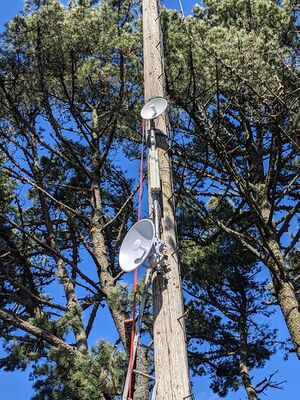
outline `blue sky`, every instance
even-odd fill
[[[293,399],[297,398],[298,388],[299,364],[295,355],[291,355],[288,361],[283,361],[283,354],[278,353],[271,360],[263,371],[258,371],[255,374],[256,381],[263,378],[269,373],[279,370],[278,376],[278,380],[288,380],[283,391],[273,390],[269,390],[267,398],[272,400]],[[28,372],[18,372],[8,373],[0,372],[0,394],[1,400],[30,400],[32,393],[31,384]],[[0,29],[3,29],[4,23],[17,14],[22,8],[24,0],[0,0]],[[217,396],[213,394],[209,388],[209,380],[206,378],[193,379],[195,400],[218,400]],[[110,317],[108,312],[106,318],[107,323],[103,328],[103,323],[99,329],[99,335],[114,340],[115,334],[112,322],[109,323]],[[279,312],[273,316],[274,324],[279,330],[281,338],[286,338],[288,334],[281,315]],[[235,394],[230,393],[227,399],[234,400],[244,400],[246,397],[243,390]],[[185,14],[189,13],[192,7],[195,2],[190,0],[182,0]],[[179,8],[179,4],[178,0],[165,0],[164,3],[167,7],[174,8]],[[94,332],[90,340],[94,343],[98,338]],[[0,349],[0,357],[2,355]]]

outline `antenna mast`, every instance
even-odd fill
[[[192,398],[190,387],[185,326],[179,262],[177,254],[177,239],[171,163],[168,151],[168,127],[166,114],[155,119],[155,127],[152,122],[147,126],[149,138],[155,140],[158,153],[158,162],[161,184],[161,189],[158,194],[149,196],[149,203],[150,215],[157,216],[159,207],[160,218],[159,222],[160,236],[167,245],[166,251],[167,257],[162,266],[153,272],[153,294],[154,324],[153,328],[155,367],[156,393],[155,400],[180,400]],[[143,0],[143,37],[144,59],[144,88],[145,102],[148,102],[150,98],[158,96],[165,97],[165,80],[163,62],[163,51],[160,19],[159,0]],[[153,175],[153,164],[149,158],[148,167],[148,174],[150,180]]]

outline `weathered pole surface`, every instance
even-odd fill
[[[156,134],[159,157],[159,163],[162,188],[161,195],[161,239],[168,243],[167,254],[163,273],[154,272],[153,279],[153,291],[154,323],[153,329],[154,341],[155,373],[157,388],[155,400],[182,400],[191,398],[186,339],[183,302],[181,285],[180,268],[177,252],[177,240],[175,216],[171,162],[168,152],[168,126],[166,116],[161,116],[155,120],[156,127],[162,134]],[[143,34],[144,56],[144,86],[145,102],[153,96],[160,96],[165,97],[165,81],[163,63],[163,52],[158,0],[143,0]],[[150,213],[152,205],[150,197],[149,201]]]

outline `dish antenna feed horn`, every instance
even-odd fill
[[[165,257],[163,253],[162,253],[166,245],[163,241],[157,238],[155,234],[155,228],[153,222],[149,219],[142,219],[131,227],[131,228],[126,235],[121,245],[119,253],[119,265],[124,272],[130,272],[134,270],[148,259],[150,259],[150,267],[153,268],[157,267]]]

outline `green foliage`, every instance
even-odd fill
[[[84,355],[80,354],[73,358],[68,354],[56,351],[52,351],[49,355],[47,363],[37,364],[34,367],[30,378],[35,380],[34,386],[36,393],[32,400],[61,400],[65,399],[70,400],[85,400],[113,398],[115,394],[121,391],[121,388],[125,363],[124,355],[108,342],[104,341],[100,341],[96,346],[90,349],[89,354]]]
[[[240,361],[241,357],[240,351],[244,326],[246,330],[246,360],[246,364],[249,369],[263,368],[277,348],[276,335],[276,330],[270,328],[267,322],[261,322],[272,315],[272,309],[264,304],[271,299],[266,290],[267,281],[263,281],[260,275],[261,269],[257,266],[253,257],[247,250],[226,236],[223,236],[212,245],[206,248],[200,247],[189,241],[183,243],[187,249],[182,255],[183,266],[184,286],[190,299],[187,305],[188,314],[187,325],[187,333],[189,342],[190,364],[194,373],[200,375],[209,374],[211,378],[211,389],[220,396],[225,398],[230,390],[238,390],[242,385]]]
[[[166,50],[167,73],[172,87],[176,81],[176,91],[197,90],[194,95],[200,94],[201,88],[206,99],[215,92],[215,81],[217,73],[218,88],[227,95],[237,90],[239,84],[244,83],[248,89],[253,87],[253,92],[263,101],[268,99],[267,89],[276,90],[282,76],[282,61],[291,62],[289,46],[293,43],[295,35],[292,26],[292,6],[288,4],[281,5],[272,0],[240,1],[213,1],[204,1],[204,6],[195,6],[193,16],[188,17],[184,24],[176,12],[169,12],[164,15]],[[190,87],[193,82],[194,87]]]
[[[31,365],[34,369],[32,377],[35,381],[36,399],[111,399],[120,392],[125,368],[125,355],[104,341],[87,350],[87,338],[95,320],[101,320],[101,306],[106,302],[110,310],[119,313],[118,326],[120,337],[124,326],[123,322],[128,316],[130,302],[126,286],[112,281],[119,272],[116,255],[118,247],[133,211],[132,181],[120,166],[119,156],[122,146],[128,147],[129,138],[135,136],[136,125],[135,106],[140,99],[140,44],[134,25],[130,1],[71,1],[68,8],[56,0],[27,0],[22,13],[7,24],[6,32],[1,36],[0,73],[1,132],[0,149],[5,155],[0,176],[1,189],[0,211],[6,219],[0,220],[1,239],[0,244],[0,309],[27,323],[28,330],[18,332],[18,325],[4,320],[0,323],[4,347],[7,357],[0,360],[0,367],[7,370],[24,369]],[[104,260],[110,267],[106,272],[109,283],[101,276]],[[95,203],[94,190],[99,182],[99,198]],[[100,250],[99,235],[104,237],[104,245]],[[36,337],[35,327],[45,334]],[[77,355],[69,354],[72,345]],[[96,227],[100,233],[94,241]]]
[[[127,284],[123,283],[111,289],[111,291],[108,300],[108,304],[112,306],[114,306],[121,310],[125,312],[129,312],[130,308],[129,297],[128,288]]]
[[[276,338],[277,334],[276,329],[270,327],[269,318],[274,314],[274,309],[267,305],[273,298],[268,289],[268,279],[263,278],[262,269],[252,252],[228,235],[218,231],[216,226],[207,227],[204,221],[197,221],[195,212],[188,208],[182,203],[179,208],[179,233],[182,245],[181,253],[183,281],[184,289],[187,295],[187,331],[190,365],[195,375],[210,375],[212,390],[220,396],[225,398],[231,390],[236,391],[244,384],[242,377],[242,363],[252,376],[253,369],[264,368],[267,362],[280,346]],[[208,219],[211,212],[220,221],[228,221],[236,211],[233,202],[212,197],[207,201]],[[208,243],[201,239],[199,230],[202,225],[206,235],[212,237]],[[249,221],[245,219],[236,224],[246,225]]]
[[[299,100],[295,96],[299,82],[299,72],[295,61],[297,57],[296,6],[294,2],[276,1],[217,1],[211,0],[195,7],[193,15],[182,20],[177,12],[165,12],[164,19],[167,84],[167,91],[176,107],[180,107],[181,113],[172,113],[174,132],[173,147],[176,163],[175,177],[181,210],[181,235],[191,247],[208,246],[211,260],[207,260],[203,254],[196,254],[205,265],[209,262],[214,267],[213,261],[222,262],[222,254],[214,251],[213,244],[220,245],[219,239],[225,234],[227,239],[239,243],[266,266],[277,298],[296,348],[300,322],[300,315],[296,312],[295,317],[291,318],[293,306],[288,311],[279,295],[284,286],[289,287],[291,299],[297,303],[294,277],[290,275],[289,254],[295,247],[300,235],[296,231],[299,198],[297,194],[299,173],[294,161],[299,149],[295,132],[299,117]],[[220,213],[224,205],[230,202],[232,213]],[[218,269],[215,275],[226,279]],[[187,247],[188,257],[192,257],[191,248]],[[191,286],[196,277],[196,273],[190,280]],[[211,277],[205,275],[203,284]],[[213,197],[213,203],[206,201]],[[230,272],[224,264],[224,271]],[[185,215],[191,216],[186,222]],[[259,293],[267,292],[266,287]],[[201,295],[202,302],[205,296]]]
[[[99,7],[90,7],[80,4],[72,7],[69,11],[57,0],[49,0],[38,6],[38,13],[35,8],[22,16],[18,16],[8,23],[7,40],[3,44],[6,68],[10,69],[11,77],[18,75],[18,85],[14,83],[12,89],[19,94],[19,103],[27,114],[37,107],[45,107],[47,112],[52,107],[68,110],[69,105],[74,101],[73,107],[85,104],[85,111],[88,103],[101,107],[102,113],[101,126],[108,122],[108,112],[122,105],[122,112],[129,111],[134,100],[126,97],[139,79],[139,69],[135,67],[138,61],[139,49],[136,35],[132,27],[132,19],[124,1],[121,8],[112,6],[109,1],[103,1]],[[14,63],[12,54],[18,54],[23,58],[21,63]],[[70,124],[70,118],[65,118],[63,124]],[[89,118],[88,113],[84,113],[85,118]]]

